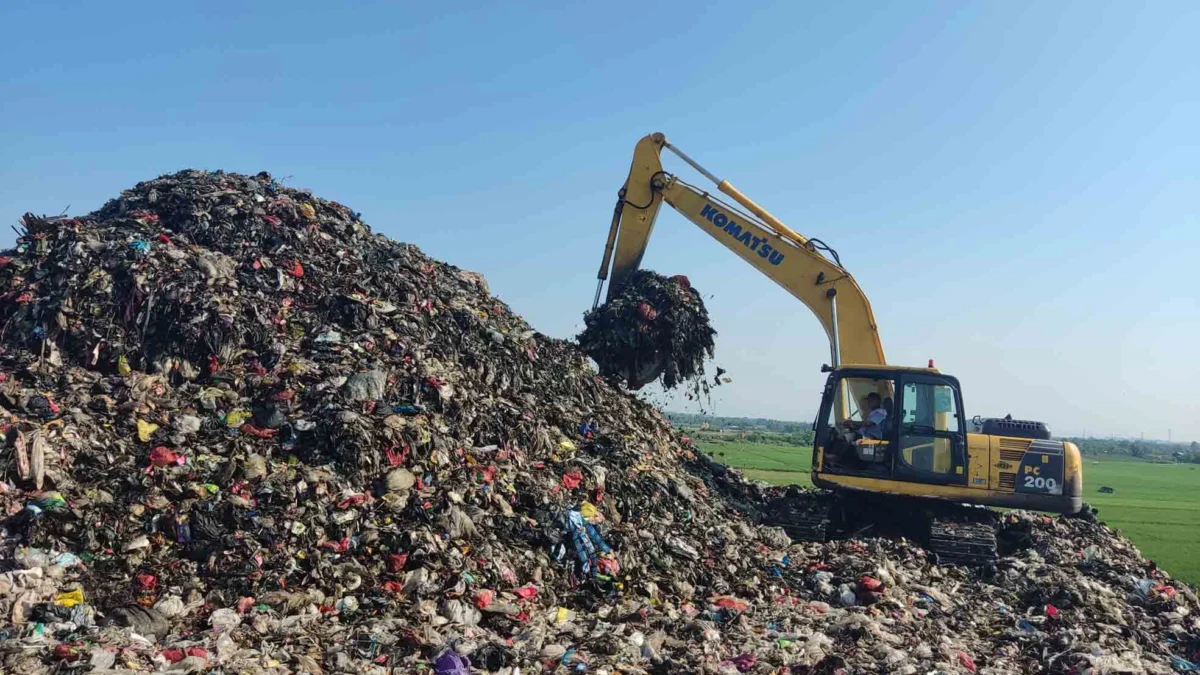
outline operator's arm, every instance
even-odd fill
[[[660,156],[663,147],[670,148],[662,134],[651,134],[637,143],[630,172],[617,204],[599,277],[603,283],[611,256],[610,298],[639,266],[663,200],[764,275],[768,276],[808,307],[816,315],[832,342],[834,321],[831,294],[835,294],[841,363],[885,365],[884,354],[869,302],[857,283],[842,267],[817,252],[813,243],[795,232],[735,189],[732,185],[713,176],[676,150],[678,155],[718,185],[718,189],[741,205],[737,208],[663,171]]]

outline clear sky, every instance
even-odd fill
[[[1118,434],[1200,441],[1200,40],[1200,3],[1190,0],[1132,3],[1091,0],[1047,2],[637,3],[160,2],[62,3],[3,3],[0,17],[0,220],[11,225],[24,211],[84,213],[140,180],[186,167],[253,172],[263,170],[360,210],[377,231],[417,244],[434,256],[485,274],[496,292],[545,333],[566,338],[581,329],[614,200],[638,137],[658,130],[798,230],[835,246],[872,301],[890,362],[921,365],[930,358],[963,382],[966,413],[1043,419],[1058,433]],[[820,326],[802,305],[666,208],[644,263],[662,273],[685,273],[706,296],[719,333],[718,360],[734,379],[712,402],[715,413],[809,420],[817,404],[828,348]]]

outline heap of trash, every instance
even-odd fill
[[[539,334],[489,292],[484,279],[374,233],[349,208],[279,184],[269,176],[185,171],[139,184],[89,216],[25,219],[15,248],[0,254],[0,507],[0,672],[124,674],[150,672],[267,674],[528,673],[1166,673],[1194,668],[1200,646],[1197,597],[1100,522],[1018,513],[1004,515],[1005,553],[992,573],[935,564],[919,546],[901,539],[863,538],[829,543],[795,543],[760,517],[775,499],[810,499],[811,493],[772,491],[703,456],[654,409],[597,376],[577,346]]]
[[[634,271],[608,302],[585,314],[585,329],[578,337],[580,348],[597,363],[601,374],[634,389],[659,379],[665,389],[671,389],[681,382],[699,382],[704,374],[704,362],[713,357],[715,331],[711,326],[707,311],[699,294],[685,276],[666,277],[648,270]]]

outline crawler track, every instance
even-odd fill
[[[926,547],[937,556],[938,563],[945,564],[972,566],[986,566],[994,563],[996,559],[996,532],[993,523],[964,521],[944,517],[935,519],[930,522],[930,532]]]
[[[989,509],[929,500],[847,492],[833,494],[792,489],[778,497],[767,511],[766,522],[782,527],[793,540],[821,542],[851,537],[866,533],[876,536],[906,537],[922,543],[940,564],[985,567],[994,564],[997,554],[996,529],[999,514]]]

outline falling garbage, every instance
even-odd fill
[[[700,295],[684,276],[665,277],[649,270],[635,271],[611,300],[585,315],[585,328],[578,338],[581,350],[597,362],[602,375],[616,379],[635,389],[657,379],[668,390],[686,381],[698,381],[704,375],[704,362],[713,357],[715,333]]]
[[[24,675],[57,672],[363,673],[671,673],[1184,672],[1200,660],[1199,605],[1194,590],[1145,560],[1130,542],[1093,518],[1053,518],[1018,511],[1004,515],[999,537],[1005,548],[993,571],[939,565],[910,540],[872,537],[824,543],[792,543],[771,517],[782,495],[798,513],[816,493],[771,489],[703,456],[654,409],[597,375],[579,346],[539,334],[489,291],[484,279],[371,232],[357,212],[261,175],[185,171],[138,184],[86,217],[25,217],[15,248],[0,254],[0,399],[4,426],[0,446],[0,672]],[[610,374],[622,373],[641,334],[667,357],[664,385],[699,375],[713,337],[698,297],[680,281],[644,275],[641,284],[593,316],[592,323],[618,321],[629,343],[582,343],[589,354],[612,354]]]

